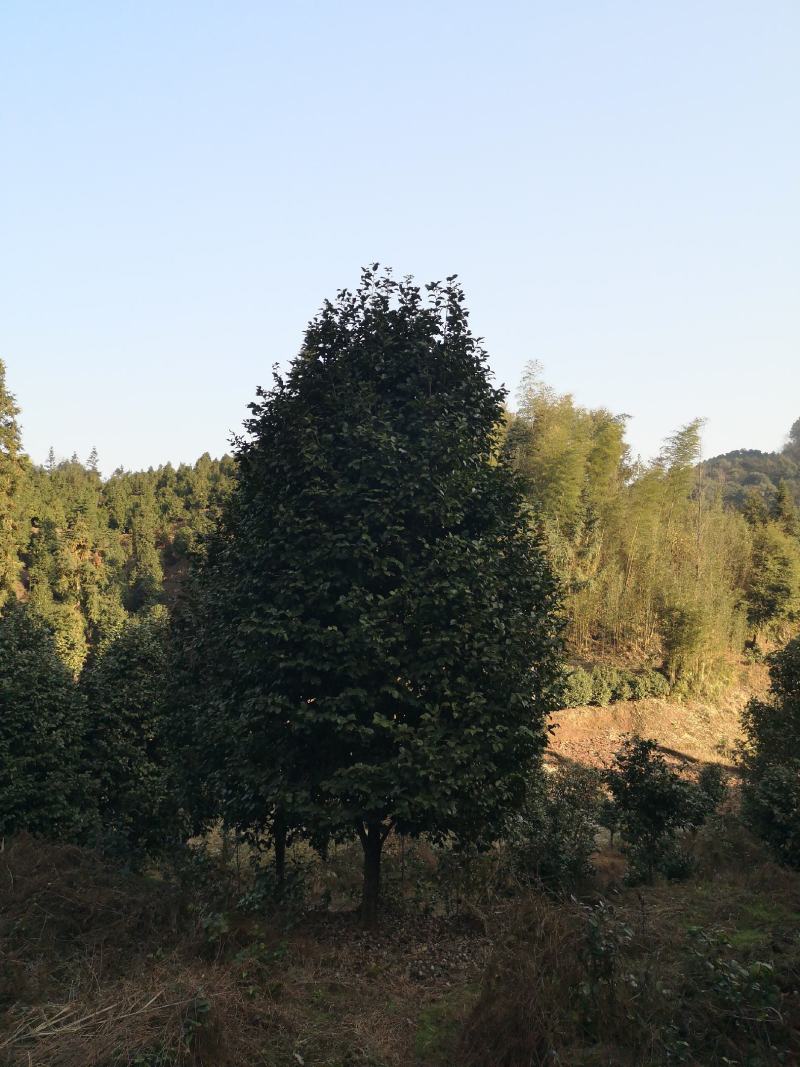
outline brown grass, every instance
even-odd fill
[[[774,865],[759,844],[731,817],[696,841],[701,876],[686,883],[620,890],[593,907],[573,900],[556,902],[536,896],[518,905],[486,971],[481,992],[465,1024],[454,1061],[465,1067],[530,1067],[561,1062],[576,1067],[673,1063],[767,1065],[800,1061],[800,875]],[[764,1001],[758,989],[762,965],[767,965],[775,993]],[[705,937],[720,948],[704,949]]]
[[[447,1016],[451,995],[458,1000],[477,982],[489,951],[484,933],[460,921],[388,912],[378,933],[366,933],[353,913],[310,913],[292,929],[251,916],[246,922],[232,921],[223,937],[209,939],[191,906],[170,883],[123,872],[80,849],[21,839],[11,842],[0,857],[0,1063],[7,1067],[238,1067],[242,1065],[337,1067],[403,1067],[416,1061],[419,1026],[435,1029],[439,1021],[426,1014],[439,1009]],[[438,1034],[428,1032],[431,1058]]]

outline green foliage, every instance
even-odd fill
[[[796,638],[770,660],[771,689],[769,701],[751,700],[742,717],[745,740],[743,755],[744,784],[743,795],[744,814],[753,828],[773,849],[778,858],[787,865],[800,868],[800,638]]]
[[[612,702],[632,700],[635,678],[634,673],[626,670],[616,670],[612,679]]]
[[[716,810],[722,802],[725,796],[727,788],[727,775],[724,768],[718,764],[712,763],[705,763],[698,774],[697,783],[699,790],[702,795],[700,799],[701,806],[710,812]]]
[[[772,624],[773,628],[795,620],[800,609],[800,543],[776,524],[758,526],[754,531],[752,562],[746,586],[746,597],[749,623],[758,630]]]
[[[573,890],[590,872],[589,858],[595,850],[595,837],[600,823],[601,777],[595,770],[577,766],[561,767],[550,773],[542,771],[532,779],[524,806],[513,822],[507,841],[515,874],[521,878],[538,880],[550,890]]]
[[[766,514],[773,508],[782,485],[794,501],[800,503],[800,446],[797,434],[798,420],[790,430],[789,440],[781,452],[767,453],[756,450],[737,450],[708,460],[703,464],[706,474],[721,485],[726,500],[739,509],[745,509],[749,501],[756,497],[760,502]]]
[[[760,960],[744,963],[731,955],[732,947],[730,940],[720,933],[693,926],[688,929],[690,952],[690,966],[687,970],[698,993],[713,1014],[725,1017],[734,1028],[751,1029],[755,1024],[772,1022],[779,1014],[781,992],[773,964]]]
[[[779,860],[789,866],[800,869],[800,758],[793,758],[780,763],[764,766],[755,778],[748,783],[744,795],[744,813],[749,823],[755,831],[772,849]]]
[[[683,832],[697,829],[718,804],[719,793],[712,775],[705,779],[706,789],[688,781],[669,768],[655,741],[638,737],[625,738],[608,773],[608,786],[618,813],[620,829],[625,840],[629,857],[631,879],[651,882],[658,871],[674,877],[683,875],[687,870],[687,859],[680,846],[679,835]]]
[[[642,692],[644,697],[662,698],[666,698],[670,692],[668,679],[661,672],[653,670],[644,672],[636,678],[639,687],[638,691]]]
[[[80,775],[80,754],[84,716],[84,709],[69,672],[58,657],[51,635],[30,610],[11,604],[0,619],[0,837],[24,831],[69,839],[79,835],[86,816],[86,784]]]
[[[288,830],[318,837],[360,833],[374,896],[381,846],[391,827],[408,834],[452,832],[472,840],[493,836],[524,796],[525,777],[544,744],[544,719],[555,703],[560,673],[556,589],[529,524],[515,476],[493,453],[503,394],[490,385],[484,352],[469,332],[462,292],[453,280],[421,289],[370,269],[356,292],[343,291],[309,324],[302,353],[270,392],[261,391],[238,447],[239,478],[222,530],[199,581],[194,618],[182,630],[190,699],[182,702],[181,734],[200,743],[192,775],[217,811],[242,831],[270,829],[277,814]]]
[[[540,381],[534,366],[524,381],[518,412],[511,418],[502,447],[524,479],[526,493],[539,518],[550,557],[567,593],[568,639],[574,655],[600,661],[614,657],[645,665],[660,660],[673,681],[681,680],[684,691],[707,691],[725,671],[726,654],[743,644],[751,533],[744,518],[725,505],[718,482],[704,479],[699,463],[701,423],[694,420],[670,438],[654,463],[631,465],[624,438],[625,418],[577,407],[570,395],[560,396]],[[618,695],[609,698],[606,683],[598,682],[597,703],[626,698],[626,683],[620,679]]]
[[[74,676],[78,675],[88,655],[118,635],[128,617],[174,597],[174,584],[164,570],[164,556],[169,547],[171,566],[195,551],[213,524],[231,483],[233,461],[202,456],[194,466],[164,467],[135,474],[119,470],[105,481],[100,477],[98,456],[94,448],[84,466],[76,456],[59,462],[52,447],[44,467],[34,466],[22,451],[15,400],[6,390],[4,366],[0,360],[0,611],[10,599],[26,598],[32,612],[44,621],[53,636],[58,653]]]
[[[131,619],[117,637],[89,661],[79,683],[89,711],[84,759],[92,780],[98,821],[95,832],[98,843],[105,849],[134,857],[152,854],[177,841],[179,828],[170,770],[169,747],[166,733],[165,702],[168,663],[167,622],[163,612]]]
[[[21,455],[21,446],[17,416],[19,412],[14,397],[6,390],[5,365],[0,359],[0,609],[9,596],[15,594],[20,572],[19,552],[24,535],[20,493],[25,471],[24,459]]]
[[[603,707],[611,703],[613,698],[618,676],[616,669],[603,665],[598,665],[593,668],[592,675],[592,684],[591,703]]]
[[[593,690],[592,683],[592,676],[584,668],[578,667],[569,669],[565,675],[562,700],[564,707],[578,707],[587,705],[591,703]]]

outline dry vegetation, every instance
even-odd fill
[[[340,847],[323,863],[307,849],[293,850],[294,890],[279,908],[253,883],[247,854],[218,840],[176,869],[139,874],[116,868],[89,851],[21,838],[8,841],[0,857],[0,1063],[6,1067],[299,1067],[530,1067],[534,1065],[781,1064],[800,1060],[800,876],[777,868],[729,812],[701,831],[692,845],[697,867],[689,881],[634,888],[624,886],[625,858],[605,842],[593,858],[594,875],[570,898],[557,899],[516,882],[501,851],[482,856],[463,856],[422,843],[390,846],[385,867],[385,913],[378,933],[363,931],[354,913],[360,876],[358,848]],[[717,710],[655,701],[561,712],[552,750],[556,759],[604,764],[624,732],[636,729],[657,737],[679,762],[724,757],[720,738],[734,739],[740,701],[736,694]]]

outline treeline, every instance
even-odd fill
[[[100,479],[95,458],[33,466],[21,451],[15,403],[4,387],[0,396],[0,529],[4,602],[0,620],[0,836],[24,830],[92,843],[136,862],[220,824],[258,849],[272,848],[280,880],[286,846],[304,840],[323,855],[330,844],[358,838],[364,851],[363,913],[375,918],[383,846],[391,833],[481,848],[504,837],[540,783],[548,716],[564,702],[564,630],[572,657],[595,663],[588,700],[664,694],[666,684],[686,693],[716,683],[749,634],[778,636],[797,621],[800,549],[794,507],[786,493],[764,509],[732,510],[699,465],[700,423],[679,430],[650,465],[631,461],[622,417],[581,408],[528,375],[516,415],[504,416],[505,393],[492,385],[485,352],[470,330],[462,291],[453,279],[420,288],[371,268],[355,292],[343,291],[320,311],[286,377],[259,393],[232,459]]]
[[[795,504],[800,505],[800,418],[791,427],[785,446],[778,452],[764,452],[757,450],[738,450],[714,457],[703,464],[705,472],[712,478],[720,483],[724,499],[743,511],[754,498],[759,498],[761,504],[768,509],[776,506],[779,495],[788,492]]]
[[[204,454],[194,465],[166,466],[141,472],[116,471],[106,480],[101,479],[96,451],[83,463],[76,456],[58,461],[52,449],[45,466],[34,465],[22,450],[16,405],[5,384],[5,368],[0,360],[0,603],[20,599],[50,629],[62,661],[77,675],[92,648],[100,649],[121,632],[127,620],[170,600],[199,542],[213,527],[222,502],[232,482],[234,465],[229,456],[217,461]]]
[[[795,424],[783,454],[734,453],[701,463],[701,421],[680,428],[650,464],[633,459],[625,437],[626,419],[603,409],[588,410],[546,386],[533,365],[523,380],[516,412],[506,413],[499,433],[499,450],[521,476],[532,519],[539,528],[565,595],[568,649],[576,669],[567,688],[567,702],[577,704],[664,694],[664,680],[677,696],[718,689],[743,648],[784,643],[800,621],[800,531],[793,478],[800,460],[800,420]],[[99,648],[121,632],[126,620],[156,605],[175,601],[190,561],[213,529],[234,482],[236,462],[229,456],[216,461],[206,454],[193,464],[100,476],[97,455],[58,461],[52,450],[45,465],[35,466],[22,451],[15,404],[5,385],[5,371],[0,361],[0,599],[24,599],[53,634],[59,654],[73,673],[78,673],[92,648]]]
[[[569,649],[576,660],[634,668],[633,686],[637,672],[657,668],[680,694],[711,689],[725,680],[731,662],[740,655],[746,642],[785,642],[800,618],[800,526],[790,490],[780,483],[771,495],[747,495],[739,503],[701,461],[701,421],[693,421],[668,439],[654,462],[634,460],[625,439],[625,416],[579,407],[570,395],[558,395],[541,380],[534,364],[522,384],[517,412],[506,419],[502,448],[524,479],[526,494],[565,592]]]

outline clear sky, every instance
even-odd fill
[[[424,281],[458,272],[466,289],[475,330],[485,337],[497,378],[515,389],[525,361],[539,359],[551,384],[586,404],[628,413],[633,447],[651,456],[664,436],[696,415],[707,417],[706,455],[741,447],[775,449],[800,413],[800,2],[796,0],[540,0],[394,0],[250,0],[1,1],[0,6],[0,353],[22,408],[25,446],[41,462],[51,443],[61,456],[98,447],[104,472],[221,453],[271,366],[297,353],[305,323],[326,296],[356,281],[361,264],[377,260]]]

